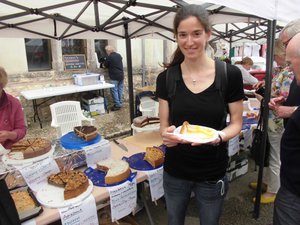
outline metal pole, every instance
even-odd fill
[[[128,24],[127,22],[128,18],[123,18],[124,22],[125,21],[124,25],[125,35],[126,48],[127,64],[127,68],[128,86],[129,97],[130,115],[130,123],[132,123],[134,116],[134,106],[133,87],[133,80],[132,67],[132,63],[131,44],[131,39],[129,38],[128,31]]]
[[[142,58],[141,56],[142,62],[142,86],[145,86],[146,85],[145,78],[145,41],[143,38],[141,44],[142,44],[141,48],[142,46]]]
[[[268,104],[270,100],[271,90],[271,83],[273,67],[273,60],[274,56],[273,54],[275,34],[276,24],[276,20],[272,20],[274,21],[268,21],[267,47],[266,67],[265,88],[265,92],[263,110],[263,142],[261,146],[260,153],[261,151],[260,160],[260,165],[262,165],[259,169],[257,181],[256,197],[256,201],[254,207],[254,218],[257,219],[259,218],[260,210],[260,204],[262,189],[261,191],[262,185],[263,172],[264,166],[264,162],[266,147],[267,136],[268,124],[268,117],[269,111]]]

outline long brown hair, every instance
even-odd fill
[[[197,19],[205,29],[205,32],[210,32],[211,30],[211,24],[210,24],[208,12],[200,5],[192,4],[188,5],[186,5],[180,8],[177,12],[174,18],[173,25],[173,30],[175,37],[177,34],[177,30],[179,25],[182,20],[184,20],[189,17],[196,17]],[[168,67],[173,66],[173,65],[182,63],[184,59],[184,56],[179,47],[177,45],[177,48],[173,54],[172,57],[171,62],[167,65],[165,66]]]

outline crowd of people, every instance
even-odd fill
[[[191,194],[194,193],[198,208],[199,218],[203,225],[218,225],[225,196],[227,192],[226,165],[228,161],[226,142],[241,131],[242,119],[243,84],[251,84],[256,90],[265,84],[260,82],[248,72],[254,62],[248,57],[243,59],[235,67],[227,64],[227,77],[230,87],[223,96],[217,92],[215,61],[209,58],[205,51],[211,32],[207,13],[200,5],[187,5],[180,8],[174,19],[174,33],[177,43],[177,48],[166,70],[158,75],[156,85],[156,93],[159,99],[160,130],[163,142],[167,147],[164,166],[163,182],[168,216],[168,225],[183,225],[187,208]],[[269,105],[270,110],[268,122],[268,138],[270,142],[270,161],[264,179],[266,189],[261,198],[261,203],[271,203],[275,201],[274,208],[273,225],[281,225],[286,224],[293,225],[300,224],[300,170],[299,166],[300,154],[300,116],[298,87],[296,83],[300,84],[300,20],[290,22],[281,32],[280,38],[276,40],[274,56],[278,66],[273,73],[271,99]],[[175,128],[182,125],[184,121],[197,125],[209,126],[219,131],[219,137],[214,141],[203,144],[195,143],[173,134]],[[168,84],[171,75],[180,74],[175,80],[176,84],[175,93],[170,96]],[[224,112],[230,114],[230,120],[229,124],[223,123]],[[250,186],[255,189],[258,183],[252,182]],[[256,95],[260,100],[263,96]]]
[[[240,133],[242,126],[243,101],[244,97],[243,84],[251,84],[256,90],[265,84],[260,82],[248,72],[253,64],[251,58],[246,57],[234,66],[228,63],[224,64],[226,68],[221,75],[216,70],[217,62],[207,55],[206,48],[212,34],[212,29],[207,11],[201,5],[185,5],[178,10],[173,22],[173,28],[177,46],[170,63],[166,65],[166,69],[158,75],[156,83],[156,94],[159,100],[160,131],[163,143],[167,146],[164,165],[163,182],[165,200],[169,225],[183,225],[190,198],[193,192],[199,209],[198,214],[202,225],[218,225],[228,187],[226,172],[228,161],[228,141]],[[300,20],[295,20],[286,25],[281,32],[279,38],[275,43],[274,56],[277,66],[272,79],[271,99],[269,103],[268,137],[270,144],[270,164],[264,177],[265,191],[261,197],[261,203],[271,203],[275,201],[274,208],[273,225],[300,225],[300,107],[300,41]],[[4,89],[8,81],[7,74],[4,69],[0,66],[0,142],[3,147],[9,149],[11,145],[24,137],[26,133],[23,113],[19,100],[7,93]],[[104,67],[108,68],[110,80],[116,86],[110,90],[114,101],[113,110],[118,110],[122,107],[124,76],[122,58],[120,54],[116,53],[112,46],[106,46],[107,57],[103,62]],[[176,128],[182,125],[186,121],[192,124],[210,127],[218,131],[218,138],[208,143],[191,142],[173,133]],[[7,209],[4,200],[11,201],[4,180],[0,178],[1,210],[0,222],[13,224],[18,223],[15,209]],[[179,74],[174,94],[170,96],[167,79],[174,73]],[[217,80],[221,80],[221,87],[225,87],[225,91],[221,91]],[[252,182],[250,186],[255,189],[258,183]],[[230,121],[226,122],[227,113],[230,115]],[[217,76],[226,76],[225,81]],[[257,96],[260,100],[264,96]]]

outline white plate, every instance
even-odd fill
[[[218,137],[218,133],[215,129],[203,126],[200,127],[202,127],[209,130],[213,131],[213,136],[210,138],[205,138],[200,134],[180,134],[180,131],[182,126],[180,126],[176,128],[173,133],[179,137],[187,141],[194,143],[207,143],[216,140]]]
[[[42,155],[36,157],[25,159],[21,159],[17,157],[15,157],[15,155],[11,153],[10,152],[2,156],[2,160],[4,164],[9,165],[20,165],[31,164],[38,161],[45,159],[53,155],[53,154],[55,150],[55,145],[52,145],[50,151]]]
[[[86,191],[74,198],[68,199],[69,200],[64,200],[64,189],[63,187],[59,187],[49,184],[44,185],[43,187],[38,190],[36,197],[39,202],[40,203],[45,206],[51,208],[57,208],[68,207],[72,205],[79,204],[92,193],[93,188],[93,184],[89,179],[89,185]]]

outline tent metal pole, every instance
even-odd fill
[[[260,165],[264,165],[264,161],[266,148],[267,135],[268,125],[268,117],[269,111],[268,104],[270,100],[271,90],[271,83],[273,67],[273,60],[274,56],[273,52],[274,48],[274,44],[276,25],[276,20],[272,20],[274,21],[268,21],[267,47],[266,67],[265,88],[265,93],[263,105],[263,138],[262,136],[263,141],[260,150]],[[263,172],[264,166],[259,167],[257,182],[256,197],[256,201],[254,207],[254,218],[258,220],[260,213],[260,203],[262,191],[262,184]]]
[[[123,18],[125,22],[124,25],[125,34],[126,50],[127,68],[128,87],[130,112],[130,125],[133,121],[134,115],[134,105],[133,88],[133,80],[132,67],[132,63],[131,44],[131,39],[129,38],[128,27],[128,23],[125,21],[129,18]],[[132,129],[131,132],[132,134]]]
[[[143,39],[141,40],[142,54],[141,58],[142,60],[142,69],[141,67],[142,71],[142,87],[146,85],[145,74],[146,67],[145,64],[145,39]]]

